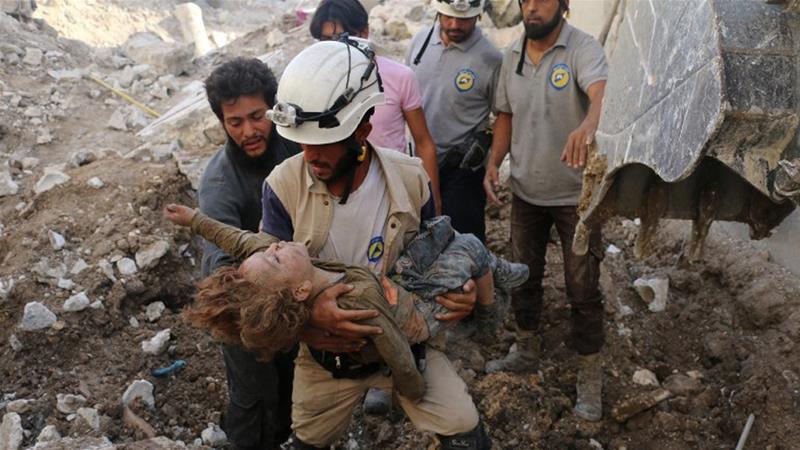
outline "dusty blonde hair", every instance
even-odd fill
[[[260,360],[270,360],[277,351],[284,350],[296,343],[300,332],[310,317],[310,302],[297,302],[289,289],[274,291],[244,279],[235,266],[223,266],[198,283],[194,304],[184,309],[183,315],[193,326],[210,331],[216,339],[229,344],[237,344],[257,353]]]

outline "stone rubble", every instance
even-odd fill
[[[169,328],[159,332],[150,339],[142,342],[141,345],[142,351],[147,354],[154,355],[158,355],[162,353],[167,349],[171,335],[171,331]]]
[[[78,312],[83,310],[87,308],[91,303],[85,292],[81,292],[77,294],[72,296],[65,301],[62,308],[64,311],[73,312]]]
[[[3,450],[18,450],[23,442],[24,432],[22,425],[21,418],[16,412],[8,412],[3,417],[2,424],[0,424],[0,445]]]
[[[30,302],[25,305],[22,321],[19,326],[23,331],[34,331],[44,329],[49,327],[55,323],[57,319],[56,315],[40,302]]]
[[[665,310],[668,302],[669,280],[666,278],[656,277],[658,278],[646,278],[642,277],[635,280],[633,285],[635,290],[648,306],[648,309],[653,312],[661,312]]]
[[[153,394],[153,385],[149,381],[143,380],[136,380],[129,386],[123,394],[121,401],[124,406],[127,406],[135,400],[139,399],[151,408],[155,406],[155,400]]]
[[[154,322],[158,321],[161,317],[163,313],[166,308],[164,302],[159,301],[148,304],[146,308],[145,314],[149,322]]]
[[[86,403],[87,399],[83,395],[77,394],[57,394],[57,402],[56,409],[61,412],[65,414],[70,414],[74,413]]]
[[[37,182],[34,187],[34,193],[39,194],[50,190],[57,186],[68,182],[71,178],[70,176],[61,171],[60,167],[53,166],[45,168],[44,174]]]

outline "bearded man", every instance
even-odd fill
[[[495,193],[499,185],[498,168],[510,149],[510,182],[513,198],[511,217],[511,237],[513,260],[528,264],[532,273],[527,282],[513,292],[512,301],[517,327],[517,351],[487,364],[486,372],[505,371],[525,372],[537,370],[541,349],[539,328],[543,299],[542,279],[544,274],[546,252],[551,228],[555,226],[562,245],[566,293],[571,305],[571,344],[580,355],[575,412],[579,417],[594,421],[602,418],[602,374],[599,353],[604,343],[603,307],[598,285],[600,261],[603,255],[600,230],[591,230],[590,251],[584,256],[574,254],[571,249],[578,217],[577,206],[582,187],[582,171],[586,162],[588,145],[592,142],[599,120],[607,73],[607,64],[603,49],[595,39],[568,24],[565,18],[569,9],[569,0],[520,0],[526,34],[505,52],[497,87],[494,107],[499,112],[494,129],[494,139],[483,185],[489,198],[497,202]]]

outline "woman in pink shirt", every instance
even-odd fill
[[[378,55],[376,59],[384,90],[385,104],[376,107],[375,112],[370,121],[374,128],[368,139],[375,146],[407,152],[405,127],[407,123],[416,147],[416,155],[420,158],[431,181],[431,188],[435,203],[437,214],[441,214],[441,199],[439,191],[438,167],[435,146],[429,133],[422,107],[421,92],[415,75],[412,70],[403,64]],[[368,38],[369,30],[367,12],[358,0],[323,0],[317,8],[310,24],[310,30],[313,37],[320,40],[330,40],[342,33],[347,33],[352,36]]]

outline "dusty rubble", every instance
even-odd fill
[[[224,137],[207,107],[167,123],[148,136],[135,135],[154,119],[96,82],[94,78],[162,113],[189,98],[210,68],[232,55],[271,55],[276,70],[310,40],[304,27],[296,27],[301,15],[281,10],[264,13],[261,23],[243,13],[218,8],[209,0],[202,7],[209,33],[228,44],[196,59],[181,39],[178,24],[160,1],[141,1],[141,11],[126,10],[126,2],[43,2],[29,22],[0,15],[0,219],[0,448],[74,449],[224,447],[224,436],[217,427],[227,399],[224,370],[217,344],[179,319],[197,277],[198,245],[187,233],[162,221],[159,211],[166,202],[194,203],[192,184],[206,159]],[[754,448],[787,449],[800,438],[800,358],[795,348],[800,338],[800,281],[769,261],[769,255],[713,231],[703,261],[690,265],[682,256],[687,225],[672,221],[660,229],[652,255],[642,262],[632,257],[638,223],[614,220],[606,228],[602,282],[608,318],[607,331],[605,417],[599,425],[581,422],[572,415],[576,362],[568,343],[568,316],[558,246],[551,245],[546,285],[545,358],[538,374],[482,374],[484,362],[507,353],[515,335],[509,321],[493,345],[477,346],[469,340],[454,340],[449,347],[457,368],[469,385],[498,448],[708,449],[733,447],[750,412],[757,417],[748,443]],[[364,417],[359,410],[340,448],[426,449],[434,437],[416,432],[397,411],[387,419]],[[415,2],[386,3],[373,9],[373,38],[388,55],[402,56],[407,37],[433,21],[432,13]],[[489,245],[499,253],[508,254],[508,193],[502,193],[506,206],[489,208]],[[96,6],[119,29],[89,37],[67,21],[67,13],[84,15],[91,24],[101,21],[86,5]],[[663,280],[642,300],[635,287],[637,280]],[[166,45],[176,58],[135,50]],[[492,30],[498,42],[513,36],[513,31]],[[166,376],[158,377],[151,371],[170,367]]]

